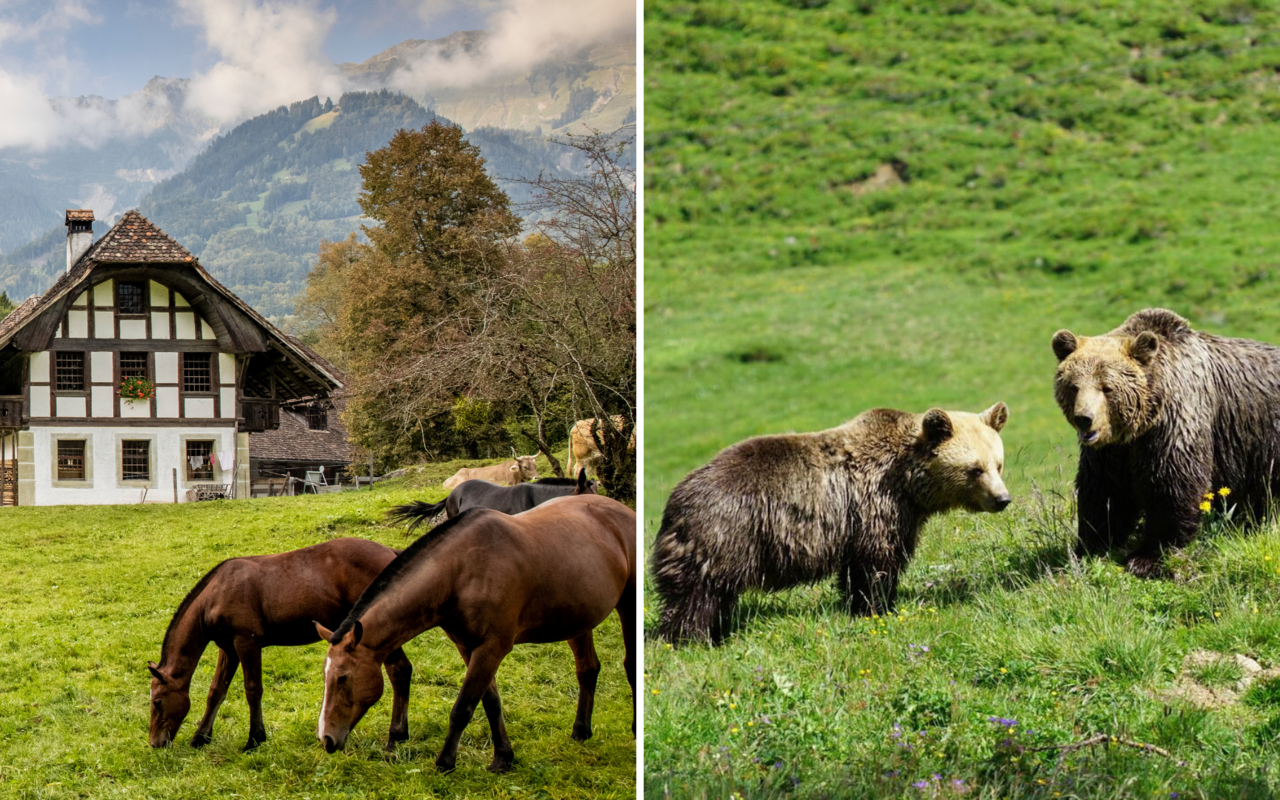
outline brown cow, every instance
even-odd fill
[[[596,417],[575,422],[569,433],[569,447],[567,475],[577,474],[574,465],[576,459],[580,468],[584,468],[592,475],[598,475],[598,467],[603,457],[592,435],[592,425],[597,422]],[[610,418],[615,428],[622,428],[625,419],[620,415],[614,415]],[[634,452],[635,446],[635,431],[633,427],[628,447],[629,451]],[[597,424],[597,434],[603,435]]]
[[[539,475],[536,464],[536,455],[524,456],[516,456],[513,449],[513,459],[492,466],[475,468],[461,468],[443,483],[443,488],[450,491],[464,481],[477,479],[489,481],[496,484],[510,486],[526,481],[538,479]]]

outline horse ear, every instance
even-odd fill
[[[361,622],[357,621],[353,624],[352,631],[353,637],[349,649],[352,649],[360,643],[363,635],[363,627]]]
[[[168,679],[159,669],[158,665],[153,662],[148,662],[148,668],[152,676],[163,683],[167,683]]]
[[[576,492],[578,494],[586,493],[587,487],[586,473],[585,468],[579,471],[577,479]]]
[[[328,642],[331,640],[333,633],[319,622],[313,620],[313,624],[315,627],[317,633],[324,641]]]

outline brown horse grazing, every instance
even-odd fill
[[[209,642],[216,642],[220,653],[204,713],[190,744],[198,748],[210,741],[215,718],[238,666],[243,662],[245,691],[250,711],[249,750],[267,739],[261,712],[261,653],[262,647],[304,645],[318,640],[312,620],[329,620],[335,625],[345,618],[361,594],[400,551],[360,538],[342,538],[281,554],[232,558],[217,565],[196,584],[179,606],[165,634],[160,663],[148,662],[153,679],[151,690],[150,745],[157,748],[171,744],[191,705],[189,691],[193,674]],[[385,663],[394,698],[388,749],[408,737],[407,708],[412,667],[402,651],[391,651]]]
[[[626,654],[624,663],[633,694],[633,734],[635,689],[636,513],[616,501],[596,494],[557,498],[515,516],[477,508],[450,519],[418,539],[381,573],[335,632],[317,623],[316,630],[331,643],[324,667],[325,692],[318,733],[329,753],[342,749],[351,730],[384,691],[379,665],[403,644],[429,628],[441,627],[458,649],[468,669],[451,713],[447,738],[435,764],[443,772],[454,768],[459,740],[478,703],[483,702],[494,744],[493,773],[507,770],[515,758],[504,725],[494,674],[515,644],[567,641],[574,655],[580,691],[572,738],[581,741],[591,737],[591,717],[599,665],[591,632],[616,608],[621,620]]]

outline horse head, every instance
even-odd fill
[[[171,675],[166,674],[155,662],[148,662],[148,668],[153,677],[150,693],[151,702],[149,736],[151,746],[157,748],[168,746],[172,743],[190,708],[189,687],[183,685]]]
[[[358,620],[339,637],[318,622],[314,622],[317,633],[331,644],[324,665],[324,697],[317,729],[317,738],[323,742],[326,752],[332,753],[342,749],[349,734],[370,707],[380,699],[384,687],[381,667],[372,650],[359,646],[363,635],[363,625]]]

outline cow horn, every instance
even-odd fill
[[[516,450],[515,452],[514,446],[511,446],[511,454],[513,458],[517,457]]]

